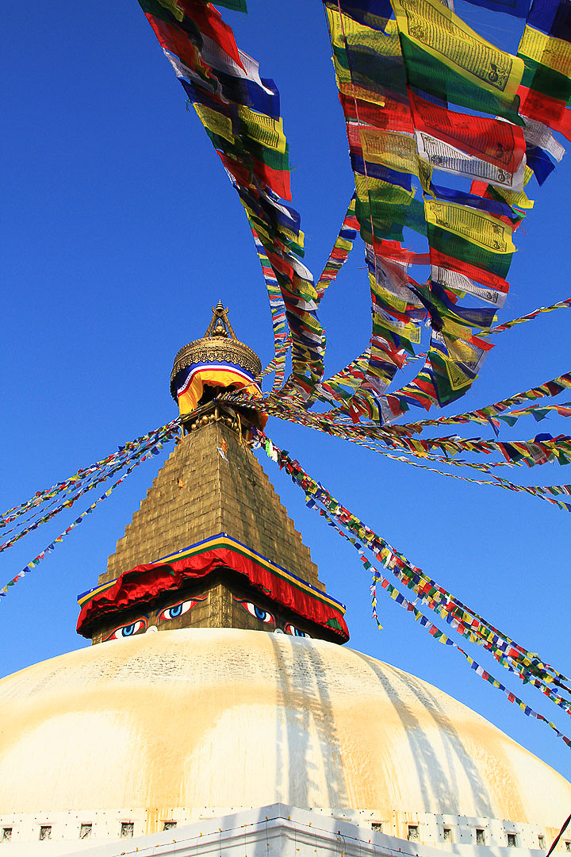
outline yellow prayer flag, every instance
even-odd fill
[[[326,10],[330,31],[332,44],[336,47],[355,46],[366,47],[383,56],[398,57],[402,55],[397,25],[396,21],[389,21],[383,33],[360,23],[347,15],[326,6]]]
[[[518,50],[518,54],[522,54],[530,59],[548,67],[567,77],[571,76],[571,43],[566,41],[546,34],[526,25]]]
[[[465,363],[476,362],[478,359],[478,355],[468,342],[464,339],[469,333],[466,328],[455,324],[446,318],[445,322],[443,332],[449,355],[454,361]],[[453,339],[449,337],[457,337]]]
[[[382,108],[387,104],[387,97],[383,94],[367,89],[360,87],[352,82],[348,72],[347,76],[338,81],[338,87],[341,94],[363,101],[375,104]]]
[[[410,134],[387,131],[375,128],[371,126],[358,125],[350,122],[349,131],[358,131],[365,161],[384,165],[401,172],[405,172],[418,175],[418,158],[415,138]]]
[[[270,235],[268,231],[261,227],[259,223],[256,223],[256,231],[260,240],[264,244],[269,245],[273,245],[273,239]]]
[[[461,389],[472,384],[474,379],[466,376],[458,366],[452,361],[443,356],[443,360],[451,387],[455,390]]]
[[[409,323],[401,322],[397,319],[391,320],[387,318],[386,314],[381,314],[377,312],[373,317],[373,322],[374,328],[378,327],[386,329],[406,339],[415,344],[419,344],[421,340],[421,327],[413,322]]]
[[[369,283],[372,294],[377,296],[399,312],[404,314],[407,307],[407,301],[389,291],[377,282],[373,273],[369,273]]]
[[[382,202],[386,204],[394,204],[409,205],[415,195],[414,190],[408,191],[398,185],[380,179],[376,179],[369,176],[363,176],[359,174],[355,174],[355,182],[356,194],[359,201],[364,203],[375,202]]]
[[[231,119],[212,109],[198,103],[194,103],[193,105],[204,126],[214,133],[222,137],[232,144],[236,141],[233,132]]]
[[[283,154],[286,149],[286,139],[283,130],[283,119],[276,120],[264,114],[259,113],[247,107],[241,106],[238,111],[241,119],[245,125],[248,133],[253,139],[267,147]]]
[[[382,296],[383,301],[387,303],[397,311],[404,314],[407,308],[407,304],[406,300],[402,299],[383,288],[376,285],[375,292],[377,295]]]
[[[489,251],[500,254],[507,254],[516,251],[512,239],[513,227],[500,221],[486,212],[466,206],[443,201],[424,200],[425,214],[427,222],[454,233],[479,246]]]
[[[511,205],[528,211],[534,207],[534,200],[530,199],[524,190],[518,191],[512,191],[502,187],[497,189],[502,198]],[[524,179],[523,183],[524,187],[527,185],[534,173],[532,169],[526,165],[524,175]]]
[[[412,42],[473,84],[495,94],[500,94],[507,99],[515,97],[524,72],[523,60],[499,49],[484,39],[438,0],[391,0],[399,29]]]

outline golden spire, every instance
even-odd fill
[[[193,341],[182,347],[176,355],[171,375],[171,395],[177,402],[177,392],[183,372],[193,365],[201,363],[208,363],[231,364],[245,370],[253,379],[261,373],[261,361],[254,351],[238,339],[228,319],[228,309],[219,301],[216,307],[212,308],[213,315],[209,325],[203,337]]]
[[[217,306],[212,308],[213,316],[208,328],[203,338],[210,338],[215,336],[219,336],[232,339],[238,341],[236,336],[228,319],[228,308],[224,309],[222,302],[219,300]]]

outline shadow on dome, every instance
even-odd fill
[[[495,814],[490,794],[471,754],[462,739],[452,719],[447,716],[434,695],[429,694],[426,683],[408,674],[406,686],[434,722],[434,726],[442,740],[445,762],[437,753],[428,731],[416,715],[418,705],[410,706],[399,692],[398,684],[402,684],[401,671],[386,664],[380,665],[361,653],[355,652],[375,674],[395,705],[395,709],[404,727],[416,768],[425,811],[443,813],[458,814],[458,796],[461,790],[456,773],[454,759],[458,762],[469,785],[474,803],[474,815],[492,818]],[[386,673],[393,673],[395,680],[390,682]]]
[[[289,712],[286,720],[277,720],[276,743],[282,764],[288,766],[292,747],[296,748],[296,753],[304,775],[295,782],[297,806],[311,807],[319,800],[323,801],[323,783],[325,783],[330,807],[348,807],[348,798],[341,760],[342,748],[337,734],[335,713],[331,698],[326,667],[317,648],[296,645],[294,659],[292,650],[287,651],[274,636],[270,636],[277,667],[276,678],[278,692],[277,703]],[[315,762],[310,751],[310,725],[313,725],[313,733],[317,739],[322,767],[316,779]]]

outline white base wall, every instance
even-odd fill
[[[280,803],[257,809],[246,810],[202,811],[200,820],[147,836],[135,835],[145,827],[146,819],[131,811],[104,812],[99,819],[95,813],[75,814],[72,820],[66,812],[60,822],[50,813],[50,820],[35,817],[33,830],[22,830],[16,836],[17,826],[14,822],[12,841],[0,842],[0,857],[127,857],[135,854],[139,857],[242,857],[442,857],[442,851],[462,857],[540,857],[552,843],[545,837],[544,848],[538,848],[537,833],[530,824],[527,830],[507,822],[492,822],[488,819],[462,819],[463,825],[453,826],[447,816],[411,817],[409,824],[418,824],[420,841],[408,841],[390,834],[391,820],[377,819],[374,810],[349,811],[301,810]],[[39,842],[39,826],[51,822],[59,837]],[[134,823],[134,838],[118,838],[122,820]],[[78,841],[81,822],[94,824],[93,838]],[[516,832],[517,848],[492,843],[507,838],[507,832]],[[488,845],[475,845],[475,828],[486,830]],[[454,841],[442,841],[442,826],[453,828]],[[378,832],[379,823],[389,832]],[[558,851],[566,849],[565,842],[561,842]]]

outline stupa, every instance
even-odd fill
[[[234,335],[225,308],[219,303],[204,337],[185,345],[176,356],[170,385],[181,414],[181,438],[144,498],[95,587],[80,596],[79,632],[95,644],[29,667],[0,681],[0,848],[15,857],[71,854],[226,855],[233,857],[397,854],[430,857],[438,851],[485,857],[515,846],[523,856],[546,850],[571,809],[571,784],[484,719],[425,681],[344,646],[349,637],[342,604],[327,592],[308,551],[250,448],[252,426],[264,424],[256,405],[259,358]],[[234,406],[217,395],[239,389],[249,392],[248,406]],[[558,849],[571,851],[571,839],[562,838]]]

